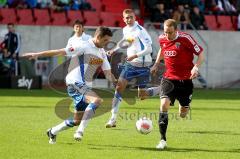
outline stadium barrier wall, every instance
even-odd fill
[[[41,89],[42,87],[42,77],[40,76],[24,77],[26,76],[0,76],[0,88],[4,88],[21,89],[29,89],[27,90],[34,89]]]
[[[215,31],[199,31],[199,33],[204,39],[208,45],[208,68],[206,73],[204,64],[201,70],[202,75],[207,74],[208,87],[213,88],[222,88],[228,84],[232,83],[240,80],[240,50],[240,42],[239,38],[240,36],[240,32],[232,31],[221,31],[223,32]],[[33,52],[46,50],[50,49],[54,49],[63,48],[66,46],[68,39],[72,34],[72,27],[44,26],[16,26],[16,31],[20,33],[22,38],[22,44],[21,53],[28,52]],[[114,35],[113,40],[116,41],[120,40],[122,35],[121,30],[114,28]],[[0,25],[0,40],[3,40],[4,35],[7,31],[6,29],[6,25]],[[58,62],[56,58],[52,58],[50,62],[50,69],[52,69],[58,65]],[[95,29],[90,27],[86,27],[86,32],[93,35]],[[154,36],[152,33],[151,35],[155,45],[157,45],[157,40],[158,34],[154,33]],[[240,88],[240,83],[233,86],[234,87]]]

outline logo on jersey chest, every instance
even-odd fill
[[[103,62],[103,60],[98,58],[90,58],[89,64],[94,65],[101,65]]]
[[[181,44],[180,43],[180,42],[176,42],[175,45],[178,50]]]
[[[164,51],[164,55],[167,57],[173,57],[177,55],[177,52],[173,50],[174,51]]]
[[[75,51],[73,50],[75,49],[71,46],[68,50],[71,52]]]

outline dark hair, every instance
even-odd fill
[[[73,26],[78,25],[84,26],[84,23],[78,19],[74,21]]]
[[[99,36],[101,38],[107,35],[112,37],[113,35],[112,31],[107,27],[106,27],[101,26],[97,28],[95,32],[94,36]]]
[[[14,23],[8,23],[7,26],[11,26],[9,25],[14,26]]]

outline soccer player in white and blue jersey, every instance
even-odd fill
[[[122,94],[127,86],[128,82],[135,78],[136,80],[137,78],[137,85],[139,89],[146,87],[146,85],[149,81],[150,73],[149,66],[151,66],[152,62],[151,51],[152,53],[152,42],[151,38],[145,29],[141,26],[138,23],[135,19],[136,19],[135,15],[132,9],[125,9],[123,12],[123,19],[126,24],[126,25],[123,29],[123,40],[127,40],[132,41],[131,45],[127,49],[127,55],[126,62],[118,80],[118,82],[116,88],[114,97],[112,103],[112,109],[111,111],[112,115],[110,119],[106,124],[106,128],[116,127],[116,123],[117,115],[122,98]],[[111,54],[112,52],[108,53]]]
[[[83,132],[92,116],[94,115],[95,111],[100,105],[102,103],[102,99],[87,85],[87,81],[91,81],[98,67],[100,66],[104,72],[107,79],[113,82],[117,81],[111,72],[111,68],[105,52],[103,48],[110,40],[112,36],[112,33],[110,29],[105,27],[98,27],[95,33],[93,38],[86,41],[81,41],[78,45],[56,50],[50,50],[41,52],[33,53],[27,53],[22,56],[32,59],[32,58],[53,56],[57,56],[61,55],[63,56],[67,55],[73,57],[69,67],[69,72],[66,77],[66,83],[69,96],[73,98],[74,104],[74,119],[68,119],[56,126],[51,128],[47,132],[49,139],[49,143],[52,144],[56,142],[56,135],[60,132],[75,126],[79,125],[74,135],[75,140],[81,140],[83,136]],[[84,112],[83,114],[80,112]]]
[[[85,33],[84,31],[84,27],[83,23],[79,20],[75,20],[77,21],[74,21],[73,26],[74,35],[71,37],[69,39],[66,47],[69,47],[74,46],[79,44],[79,42],[83,41],[87,41],[92,38],[92,36]]]

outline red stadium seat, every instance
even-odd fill
[[[30,9],[19,9],[18,11],[17,9],[17,14],[19,18],[18,24],[27,25],[33,25],[35,24],[34,21],[32,13],[32,10]]]
[[[237,30],[238,17],[237,16],[233,16],[233,26],[234,30]]]
[[[101,23],[102,21],[101,25],[106,26],[116,27],[116,24],[117,20],[114,13],[108,12],[101,12],[100,15]]]
[[[68,23],[67,24],[66,12],[57,12],[51,11],[51,18],[53,18],[52,25],[67,25]]]
[[[125,6],[114,6],[108,7],[110,6],[105,6],[105,11],[108,12],[118,13],[122,13],[123,10],[129,7]]]
[[[205,15],[205,20],[207,25],[210,30],[217,30],[218,28],[215,17],[214,15]]]
[[[124,27],[126,25],[124,21],[123,22],[123,18],[122,14],[115,14],[116,21],[117,25],[117,27]]]
[[[42,9],[34,9],[34,15],[36,19],[36,20],[35,24],[38,25],[48,25],[52,24],[50,22],[50,18],[48,10]]]
[[[103,4],[128,4],[124,1],[126,0],[101,0]]]
[[[217,17],[219,24],[218,26],[216,20],[216,19],[214,15],[205,15],[205,19],[208,27],[209,27],[210,30],[233,30],[235,29],[234,24],[235,24],[234,19],[234,17],[232,17],[233,19],[231,20],[231,16],[226,16],[220,15],[222,16],[217,16]]]
[[[103,11],[117,13],[122,13],[123,10],[127,8],[130,8],[129,4],[128,4],[123,0],[111,0],[113,1],[106,0],[102,0]]]
[[[12,23],[16,23],[16,16],[15,11],[14,9],[2,8],[0,10],[1,20],[0,22],[3,24]]]
[[[102,4],[100,0],[87,0],[87,2],[89,2],[94,10],[95,8],[97,12],[101,12],[102,8]]]
[[[86,27],[87,26],[98,26],[100,23],[99,17],[100,18],[98,13],[96,12],[89,11],[84,11],[83,13]]]
[[[235,24],[231,21],[231,17],[229,16],[218,16],[218,20],[220,24],[219,30],[234,30],[234,26],[233,25]]]
[[[81,12],[79,11],[75,11],[72,10],[68,11],[67,15],[68,13],[68,17],[70,20],[70,24],[72,24],[75,20],[79,19],[77,20],[84,21],[84,19]]]

